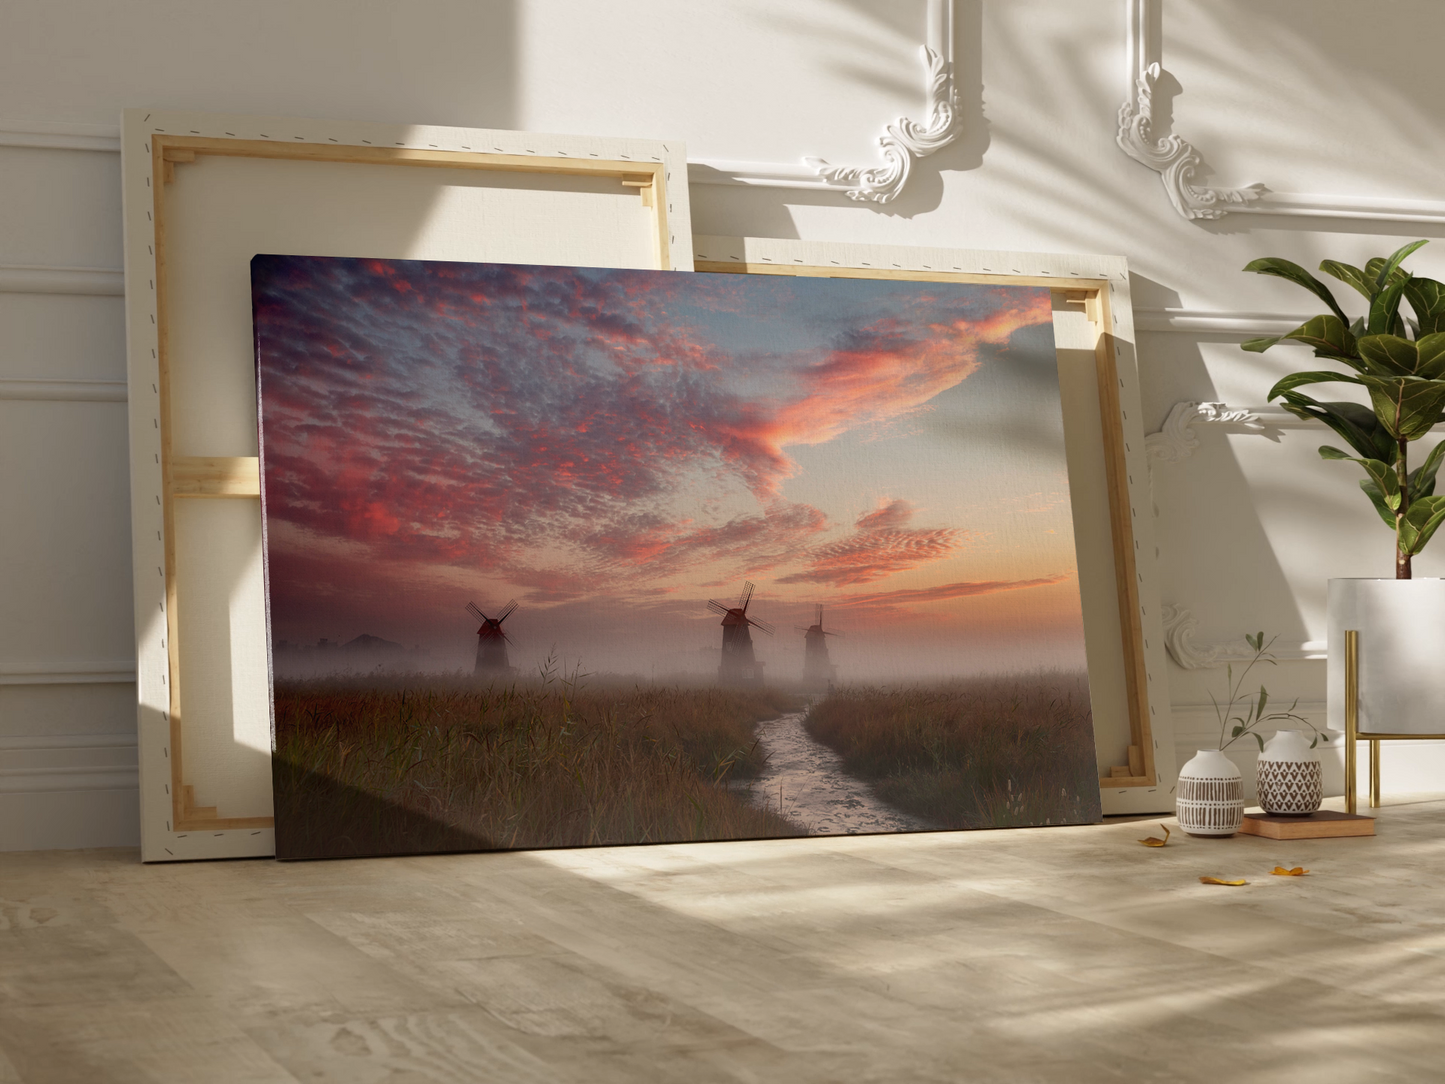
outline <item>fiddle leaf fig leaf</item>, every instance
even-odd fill
[[[1433,279],[1411,277],[1405,288],[1405,295],[1415,314],[1421,336],[1445,331],[1445,284]]]
[[[1296,340],[1314,348],[1318,356],[1352,359],[1357,356],[1355,338],[1348,330],[1342,320],[1331,314],[1324,314],[1311,319],[1281,338]]]
[[[1394,278],[1397,269],[1404,259],[1429,242],[1423,239],[1405,244],[1395,251],[1392,255],[1382,262],[1380,268],[1374,272],[1377,291],[1383,291],[1387,282],[1393,284],[1398,281]],[[1367,263],[1367,272],[1371,272],[1371,265],[1376,262],[1372,260]]]
[[[1264,352],[1281,341],[1284,336],[1274,336],[1272,337],[1264,337],[1247,340],[1241,344],[1241,349],[1250,352]]]
[[[1373,278],[1360,268],[1334,260],[1325,260],[1318,266],[1320,270],[1351,286],[1368,299],[1372,300],[1378,291]]]
[[[1359,481],[1360,488],[1370,500],[1375,509],[1387,528],[1394,532],[1396,526],[1396,514],[1387,504],[1377,484],[1370,478],[1364,478]]]
[[[1362,375],[1355,380],[1367,387],[1377,416],[1386,429],[1398,440],[1412,441],[1423,437],[1440,420],[1445,403],[1445,382],[1407,377],[1390,378],[1367,375]]]
[[[1371,334],[1358,341],[1359,355],[1366,365],[1366,372],[1376,376],[1416,376],[1419,363],[1419,351],[1416,343],[1390,334]]]
[[[1438,379],[1445,378],[1445,333],[1433,332],[1421,336],[1415,344],[1418,356],[1416,375],[1430,379]]]
[[[1408,488],[1412,500],[1433,495],[1437,473],[1441,464],[1445,459],[1445,441],[1433,448],[1422,465],[1408,475]]]
[[[1347,322],[1347,318],[1335,299],[1329,288],[1303,267],[1286,259],[1274,257],[1268,257],[1252,261],[1245,266],[1245,271],[1284,278],[1308,290],[1321,299],[1342,322]]]
[[[1412,556],[1422,551],[1445,518],[1445,496],[1430,496],[1421,498],[1411,504],[1399,523],[1399,544],[1406,553]]]
[[[1383,427],[1371,408],[1362,404],[1345,402],[1319,402],[1300,392],[1288,392],[1283,396],[1285,409],[1303,419],[1316,419],[1329,426],[1361,456],[1393,463],[1398,454],[1397,442]]]
[[[1365,378],[1329,371],[1307,371],[1290,374],[1278,381],[1269,392],[1268,399],[1272,400],[1297,387],[1310,384],[1335,382],[1359,384],[1364,383]]]
[[[1359,458],[1346,455],[1336,448],[1326,445],[1317,449],[1322,459],[1348,460],[1360,464],[1366,472],[1370,480],[1378,489],[1385,504],[1392,510],[1397,509],[1401,502],[1401,492],[1398,478],[1393,468],[1388,464],[1380,460]],[[1393,516],[1390,523],[1393,527]]]
[[[1407,280],[1393,282],[1381,290],[1371,303],[1367,324],[1368,335],[1393,334],[1404,330],[1399,318],[1399,308]]]

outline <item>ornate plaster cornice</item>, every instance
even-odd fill
[[[1318,423],[1302,419],[1277,406],[1269,405],[1229,406],[1222,403],[1185,401],[1174,405],[1159,431],[1146,435],[1145,444],[1151,462],[1178,462],[1193,456],[1200,443],[1194,427],[1198,425],[1221,425],[1234,431],[1270,436],[1280,430],[1312,427]]]
[[[1199,442],[1193,426],[1196,422],[1219,423],[1231,423],[1255,431],[1262,431],[1264,427],[1255,413],[1249,408],[1231,408],[1222,403],[1206,402],[1180,402],[1175,404],[1159,431],[1146,436],[1146,449],[1151,461],[1176,462],[1190,457],[1198,448]]]
[[[1254,658],[1254,652],[1242,638],[1236,640],[1200,643],[1196,641],[1198,621],[1188,608],[1176,605],[1162,605],[1160,612],[1164,633],[1166,650],[1170,658],[1183,669],[1207,669]],[[1269,653],[1281,661],[1321,660],[1327,657],[1327,644],[1316,641],[1275,642]]]
[[[913,161],[932,154],[953,142],[959,133],[959,110],[953,71],[954,0],[928,0],[927,41],[919,50],[927,75],[926,118],[923,124],[904,116],[888,124],[876,142],[883,164],[872,166],[839,166],[814,156],[802,156],[800,165],[702,160],[690,163],[689,178],[692,183],[715,183],[837,191],[855,201],[885,204],[897,198],[908,180]]]
[[[1240,188],[1211,187],[1194,183],[1203,163],[1195,147],[1176,133],[1162,134],[1155,130],[1154,89],[1162,73],[1157,0],[1128,0],[1128,96],[1118,112],[1117,144],[1132,159],[1159,173],[1167,196],[1180,215],[1191,220],[1221,218],[1228,210],[1260,200],[1266,190],[1260,183]]]
[[[1161,0],[1125,0],[1127,33],[1126,48],[1126,95],[1118,116],[1117,144],[1132,159],[1159,173],[1168,198],[1181,216],[1193,220],[1216,220],[1228,213],[1445,225],[1445,202],[1420,200],[1276,191],[1258,183],[1235,189],[1195,184],[1202,158],[1192,144],[1176,134],[1160,135],[1154,130],[1154,86],[1165,71],[1162,62]]]
[[[885,165],[872,167],[833,166],[823,159],[805,156],[804,163],[831,186],[843,188],[847,196],[855,201],[890,202],[900,193],[909,176],[912,161],[929,155],[951,143],[957,136],[957,98],[950,62],[926,44],[919,51],[929,72],[928,119],[924,125],[907,118],[900,118],[887,126],[877,141]]]

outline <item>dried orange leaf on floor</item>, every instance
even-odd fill
[[[1278,865],[1271,871],[1273,875],[1282,876],[1302,876],[1310,872],[1303,867],[1285,868]]]
[[[1151,847],[1165,847],[1171,831],[1166,826],[1161,824],[1161,828],[1165,834],[1163,838],[1153,836],[1137,841],[1143,845]]]
[[[1200,883],[1208,885],[1237,886],[1242,886],[1249,883],[1245,880],[1228,880],[1207,876],[1201,876],[1199,879]]]

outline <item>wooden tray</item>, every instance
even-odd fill
[[[1327,810],[1321,810],[1307,817],[1274,816],[1262,813],[1245,814],[1240,832],[1275,839],[1299,839],[1375,836],[1375,821],[1370,817]]]

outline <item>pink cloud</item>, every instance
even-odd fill
[[[857,530],[847,538],[818,547],[809,552],[809,565],[805,570],[779,578],[779,584],[812,583],[839,586],[870,583],[898,572],[910,570],[953,554],[969,536],[967,530],[952,528],[913,528],[909,526],[916,512],[908,501],[883,499],[875,510],[859,517],[855,524]]]
[[[736,557],[764,570],[808,553],[812,563],[800,582],[862,583],[947,555],[964,534],[861,519],[854,537],[809,551],[827,526],[821,511],[781,500],[781,485],[797,468],[786,450],[910,415],[976,370],[980,346],[1003,344],[1016,329],[1050,321],[1048,292],[945,288],[902,292],[874,305],[831,309],[817,327],[805,327],[796,300],[819,286],[799,281],[484,265],[258,257],[256,320],[261,377],[267,514],[323,537],[361,542],[378,561],[436,562],[479,571],[533,568],[539,546],[566,543],[577,569],[612,582]],[[740,485],[753,494],[760,511],[719,522],[682,522],[675,503],[689,488]],[[732,347],[711,321],[730,320],[739,328],[764,316],[792,337],[774,352]],[[537,583],[538,597],[563,597],[571,585]]]

